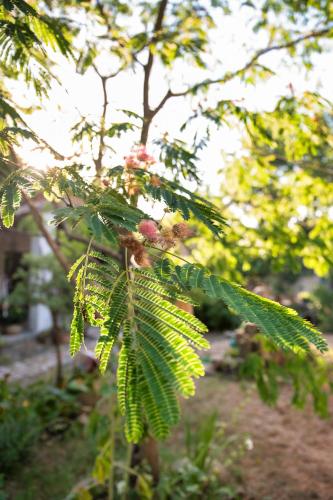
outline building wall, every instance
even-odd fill
[[[30,307],[29,314],[29,330],[34,333],[39,333],[45,330],[48,330],[52,325],[52,321],[51,314],[47,306],[41,304]],[[49,246],[44,237],[40,236],[36,236],[31,238],[31,253],[37,256],[43,256],[48,254],[52,251]],[[51,281],[52,275],[48,270],[42,270],[41,275],[42,279],[46,281]]]

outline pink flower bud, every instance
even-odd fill
[[[139,224],[138,229],[141,234],[146,238],[151,241],[156,241],[158,238],[158,229],[156,223],[154,222],[155,221],[143,219]]]
[[[128,168],[137,168],[139,167],[139,163],[135,156],[133,155],[129,155],[124,157],[125,162],[125,166]]]
[[[143,145],[142,145],[138,147],[137,152],[137,159],[140,161],[147,163],[155,163],[155,159],[150,155],[149,155],[145,146]]]

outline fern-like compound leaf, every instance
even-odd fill
[[[68,280],[71,280],[75,273],[82,263],[86,257],[86,254],[84,254],[78,258],[71,267],[69,271],[67,276]]]
[[[163,201],[171,211],[180,213],[185,220],[191,219],[189,217],[194,217],[198,220],[204,223],[206,227],[210,229],[216,236],[221,237],[226,223],[225,219],[214,205],[196,194],[180,186],[176,183],[163,178],[161,178],[159,186],[147,184],[146,188],[148,193],[154,200]]]
[[[147,420],[154,435],[159,438],[166,436],[171,428],[179,419],[178,392],[186,397],[193,395],[195,390],[193,378],[204,374],[204,369],[199,357],[191,345],[198,349],[205,349],[210,346],[203,336],[207,328],[195,317],[180,309],[174,303],[181,296],[176,286],[168,287],[152,271],[137,269],[123,270],[110,258],[98,252],[91,252],[74,264],[71,270],[71,276],[76,276],[75,310],[72,323],[71,352],[77,352],[82,342],[83,319],[93,325],[100,326],[100,335],[95,349],[102,373],[107,368],[112,348],[117,341],[121,341],[117,372],[118,398],[120,410],[125,419],[125,431],[128,441],[138,442],[143,434],[144,424]]]
[[[83,311],[82,290],[82,286],[84,278],[84,274],[85,270],[82,266],[77,273],[73,307],[73,315],[71,323],[70,334],[70,355],[73,356],[79,351],[84,340],[84,318]],[[76,268],[78,268],[80,264],[77,264]]]
[[[160,409],[158,405],[152,395],[149,389],[146,378],[142,374],[140,384],[140,392],[142,397],[144,412],[153,435],[158,439],[163,439],[167,437],[170,431],[170,427],[165,421],[162,417]]]
[[[198,319],[177,307],[175,301],[194,288],[201,288],[208,296],[221,299],[247,321],[255,322],[263,333],[282,348],[305,352],[313,345],[323,352],[326,348],[326,343],[315,329],[289,309],[252,293],[235,284],[214,275],[204,268],[190,264],[178,267],[165,258],[152,269],[120,269],[118,263],[101,253],[92,252],[75,264],[71,272],[76,274],[77,286],[75,297],[75,310],[72,325],[72,352],[76,352],[82,342],[83,330],[83,319],[102,328],[96,349],[101,371],[106,370],[112,348],[117,341],[121,342],[117,372],[118,398],[120,411],[124,415],[126,436],[129,441],[137,442],[142,438],[145,421],[156,438],[164,438],[179,419],[178,393],[187,398],[195,393],[193,378],[204,375],[203,365],[195,349],[206,349],[210,346],[204,336],[207,329]]]
[[[280,347],[286,350],[305,351],[309,350],[311,345],[315,346],[319,351],[323,352],[327,350],[327,344],[323,337],[310,323],[303,319],[293,310],[266,298],[257,295],[232,282],[216,276],[196,265],[188,264],[181,266],[174,266],[168,261],[169,274],[177,284],[181,284],[185,289],[200,288],[209,296],[213,298],[220,298],[246,321],[255,323],[261,331]]]
[[[139,372],[140,369],[138,365],[134,346],[135,340],[132,335],[132,326],[130,321],[125,321],[123,327],[123,343],[119,354],[117,375],[118,395],[118,400],[120,411],[125,417],[125,433],[129,442],[138,442],[141,438],[143,434],[143,422],[142,405],[140,389]]]

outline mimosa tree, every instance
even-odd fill
[[[35,208],[33,198],[39,192],[55,203],[54,222],[71,237],[87,243],[87,250],[71,267],[68,278],[76,283],[70,347],[72,356],[79,351],[84,341],[85,324],[100,327],[100,336],[95,349],[102,371],[106,371],[113,345],[120,344],[117,368],[118,404],[124,417],[126,437],[131,442],[139,444],[148,433],[158,439],[165,438],[179,419],[178,394],[188,397],[195,394],[194,380],[205,372],[197,350],[210,348],[204,335],[207,329],[199,320],[176,305],[179,301],[191,303],[191,291],[199,288],[210,297],[221,299],[246,321],[256,323],[261,331],[281,349],[304,353],[314,347],[323,353],[327,348],[326,342],[313,326],[297,316],[294,311],[252,293],[184,257],[179,251],[179,243],[191,236],[191,220],[199,221],[222,246],[226,224],[223,212],[189,186],[187,180],[198,180],[197,162],[200,150],[209,142],[209,128],[200,133],[195,121],[206,115],[218,127],[224,123],[247,122],[247,111],[220,97],[212,106],[205,97],[214,88],[241,81],[249,85],[270,77],[272,71],[263,60],[265,54],[283,52],[310,66],[312,56],[332,33],[332,7],[322,2],[301,3],[266,1],[257,6],[250,2],[239,3],[253,13],[251,27],[267,45],[255,49],[238,69],[226,69],[218,57],[211,64],[211,34],[216,28],[215,19],[227,21],[233,7],[227,2],[168,1],[123,3],[118,1],[77,3],[71,1],[37,2],[38,11],[23,0],[8,0],[1,7],[0,42],[3,48],[2,71],[9,80],[23,75],[28,85],[31,80],[39,93],[46,91],[50,74],[48,45],[59,48],[66,56],[75,61],[78,72],[94,71],[99,81],[103,101],[99,122],[83,117],[73,127],[73,160],[56,151],[33,131],[15,108],[12,96],[3,87],[1,99],[2,112],[1,213],[4,226],[11,227],[22,196],[63,268],[68,272],[69,264]],[[160,164],[151,152],[152,125],[170,101],[193,99],[194,112],[188,121],[194,129],[193,142],[163,134],[157,140]],[[141,75],[140,87],[134,86],[133,92],[141,93],[142,112],[122,109],[123,121],[114,122],[110,116],[112,81],[124,74],[130,79],[133,70]],[[16,150],[22,136],[34,140],[54,154],[56,166],[42,172],[24,164]],[[112,156],[115,144],[123,137],[132,137],[135,144],[123,161],[115,163]],[[180,63],[192,67],[190,80],[180,84],[174,76]],[[165,212],[177,214],[178,220],[175,224],[164,217],[156,217],[151,208],[157,202]],[[161,88],[170,83],[158,98],[152,96],[152,77],[157,69]],[[83,18],[84,28],[80,34],[75,22]],[[92,150],[91,160],[83,161],[82,154]]]

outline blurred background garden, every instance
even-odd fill
[[[1,0],[0,5],[0,180],[2,223],[0,227],[0,500],[88,500],[113,498],[301,500],[333,498],[332,429],[333,353],[333,147],[332,68],[333,5],[329,0],[187,1],[51,0]],[[84,211],[105,194],[121,188],[111,172],[117,169],[127,172],[124,193],[159,225],[166,255],[176,251],[182,261],[194,262],[260,296],[295,310],[303,319],[317,327],[327,341],[328,351],[279,349],[253,322],[244,321],[235,307],[197,287],[176,304],[206,324],[210,349],[199,351],[206,375],[195,382],[196,396],[181,400],[182,417],[172,433],[156,447],[149,445],[150,433],[140,446],[127,443],[117,399],[116,367],[120,348],[116,344],[104,374],[99,373],[95,344],[99,337],[98,315],[83,311],[97,323],[84,328],[85,338],[80,351],[74,358],[69,354],[70,328],[78,289],[67,276],[70,267],[91,247],[97,260],[123,258],[111,226],[103,225],[101,216]],[[188,200],[192,194],[216,206],[224,225],[222,237],[200,212],[178,205],[178,212],[169,209],[167,195],[150,203],[143,188],[130,169],[150,173],[150,191],[161,188],[160,177],[183,184]],[[5,193],[9,165],[15,172],[35,168],[39,189],[22,178],[19,192]],[[137,265],[149,268],[152,257],[145,254]]]

